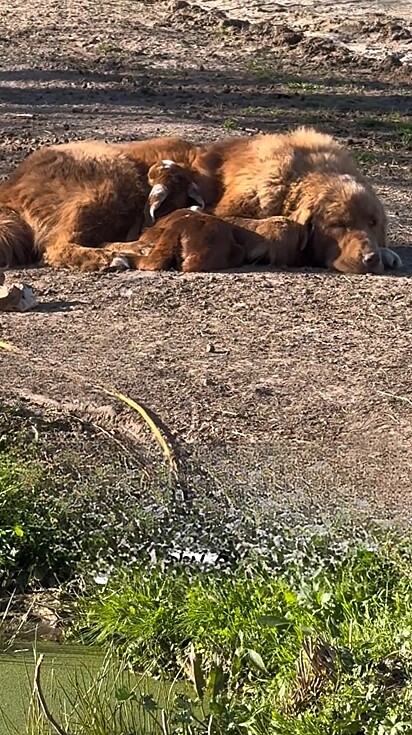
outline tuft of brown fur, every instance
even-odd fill
[[[18,213],[7,207],[0,207],[0,268],[24,265],[33,262],[35,258],[33,247],[34,239],[32,229],[22,218]]]

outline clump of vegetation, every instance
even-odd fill
[[[120,534],[120,513],[117,518],[113,507],[108,514],[109,488],[97,484],[99,476],[90,470],[79,483],[75,465],[69,466],[71,457],[67,457],[67,465],[51,466],[48,458],[20,457],[0,452],[0,587],[27,589],[34,585],[51,586],[61,584],[74,578],[88,567],[94,568],[101,556],[112,557],[116,551]]]
[[[223,127],[227,130],[236,130],[239,126],[238,122],[234,119],[232,118],[225,118],[223,122]]]
[[[242,563],[230,573],[194,571],[178,565],[169,569],[157,566],[149,570],[139,566],[132,573],[115,576],[104,588],[79,603],[77,633],[84,641],[112,645],[124,653],[134,666],[155,673],[168,671],[170,676],[176,676],[192,650],[202,663],[202,679],[212,676],[216,660],[221,668],[226,693],[235,696],[239,729],[243,727],[240,712],[247,708],[248,732],[316,734],[324,732],[381,735],[408,732],[411,727],[412,685],[412,582],[408,566],[412,558],[411,546],[407,542],[395,552],[395,547],[350,550],[336,565],[327,560],[308,575],[302,562],[291,559],[278,574],[262,563]]]
[[[27,591],[33,588],[55,586],[92,574],[96,570],[130,559],[137,548],[150,538],[153,509],[163,503],[170,490],[165,477],[156,476],[154,470],[152,479],[145,474],[138,458],[127,452],[127,446],[117,451],[117,445],[88,426],[56,420],[45,421],[39,417],[5,409],[0,416],[0,589]]]

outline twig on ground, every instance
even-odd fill
[[[143,406],[127,396],[119,392],[111,390],[101,387],[101,388],[106,394],[116,398],[124,403],[130,408],[138,412],[147,424],[148,425],[153,436],[159,445],[165,457],[168,461],[172,470],[176,471],[177,469],[174,457],[173,456],[172,450],[166,441],[158,427],[143,407]]]
[[[393,398],[394,398],[412,405],[412,400],[406,396],[399,395],[394,393],[377,390],[378,394]]]

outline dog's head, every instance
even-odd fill
[[[162,160],[152,165],[148,172],[148,182],[151,188],[148,197],[146,212],[146,218],[149,224],[153,224],[157,219],[175,210],[185,208],[195,204],[198,209],[204,210],[205,204],[198,187],[191,177],[190,172],[171,160]]]
[[[383,207],[374,191],[366,184],[359,182],[351,175],[316,175],[310,176],[302,182],[296,210],[290,217],[301,224],[308,223],[312,226],[311,248],[314,264],[346,273],[382,273],[383,269],[379,248],[385,247],[387,222]]]

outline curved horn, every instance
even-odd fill
[[[155,184],[152,188],[149,194],[148,200],[149,208],[149,215],[152,225],[155,221],[155,213],[162,203],[166,198],[168,196],[169,192],[168,188],[162,184]]]
[[[313,213],[309,208],[305,207],[301,207],[296,210],[289,215],[289,218],[298,223],[304,225],[310,225]]]
[[[205,208],[205,203],[200,193],[199,187],[194,183],[191,183],[188,189],[188,196],[192,199],[198,203],[202,210]]]

